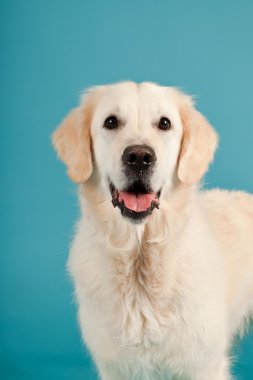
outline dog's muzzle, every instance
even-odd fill
[[[150,185],[150,180],[156,160],[156,156],[154,151],[151,147],[144,145],[133,145],[135,146],[130,146],[125,149],[122,156],[123,167],[123,171],[127,179],[127,185],[123,190],[117,189],[114,184],[110,181],[110,189],[112,197],[112,202],[114,207],[118,207],[121,211],[121,214],[135,221],[139,222],[152,213],[155,208],[159,208],[159,199],[161,191],[155,192],[152,189]]]

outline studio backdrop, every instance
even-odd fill
[[[0,320],[1,380],[36,380],[49,379],[58,380],[97,379],[94,367],[81,341],[77,320],[72,285],[65,267],[74,224],[78,216],[76,189],[67,178],[64,167],[57,159],[51,145],[50,135],[70,109],[77,105],[81,91],[91,85],[109,83],[121,80],[149,81],[176,86],[195,96],[198,109],[207,116],[220,135],[220,145],[214,163],[205,180],[205,186],[253,191],[253,111],[253,2],[249,0],[235,1],[138,0],[134,1],[110,0],[42,0],[2,0],[0,5],[1,51],[1,125],[0,129],[1,159],[1,211]],[[249,331],[241,344],[239,340],[234,349],[238,356],[233,369],[238,379],[253,380],[253,338]]]

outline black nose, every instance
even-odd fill
[[[125,165],[134,170],[138,171],[147,169],[154,165],[156,158],[154,150],[151,147],[143,145],[133,145],[135,146],[130,146],[128,147],[124,150],[122,158]]]

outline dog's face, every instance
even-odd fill
[[[212,159],[216,144],[216,134],[201,114],[193,108],[191,98],[173,88],[163,87],[149,83],[137,84],[130,82],[106,86],[100,86],[90,91],[86,96],[82,105],[69,115],[54,135],[54,142],[59,155],[67,163],[69,176],[76,182],[83,183],[94,173],[105,196],[112,201],[112,206],[120,209],[122,216],[134,222],[144,222],[154,210],[159,208],[159,204],[173,189],[180,180],[190,185],[198,181],[207,169],[209,163]]]
[[[111,86],[103,91],[95,108],[91,125],[91,133],[96,164],[105,192],[110,191],[108,196],[112,196],[113,205],[120,208],[122,215],[136,221],[141,221],[155,209],[159,207],[159,198],[162,193],[173,185],[183,131],[179,114],[174,102],[168,102],[170,89],[147,84],[138,85],[130,83]]]

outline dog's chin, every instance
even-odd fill
[[[148,186],[141,181],[136,181],[125,189],[121,190],[117,189],[111,181],[109,185],[112,198],[112,203],[114,207],[118,207],[120,209],[122,216],[128,219],[134,224],[145,222],[147,218],[151,215],[154,209],[159,209],[159,202],[161,191],[155,192]]]

